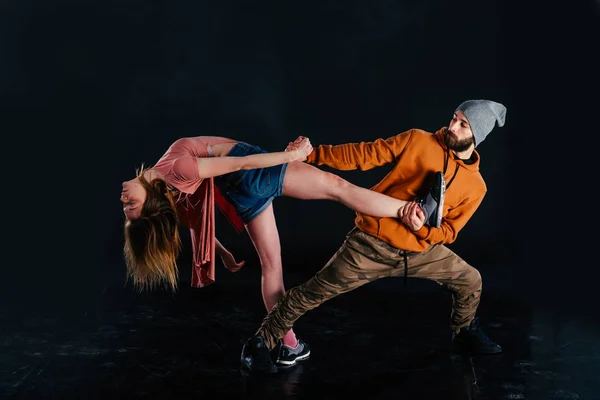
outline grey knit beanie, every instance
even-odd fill
[[[479,145],[493,129],[497,121],[498,127],[502,127],[505,123],[506,107],[500,103],[487,100],[467,100],[458,106],[456,110],[461,110],[465,115],[469,122],[474,136],[475,146]]]

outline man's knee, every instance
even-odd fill
[[[480,291],[482,287],[482,278],[480,272],[476,268],[469,266],[466,270],[464,275],[464,279],[468,288],[472,291]]]

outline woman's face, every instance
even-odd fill
[[[138,178],[133,179],[122,183],[122,190],[120,200],[123,204],[123,211],[127,219],[134,220],[140,217],[142,208],[147,196],[147,192],[140,182]]]

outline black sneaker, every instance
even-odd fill
[[[297,338],[298,343],[295,348],[282,344],[280,348],[276,363],[286,366],[293,366],[299,361],[305,360],[309,358],[310,354],[310,349],[309,345],[304,342],[298,337]]]
[[[501,346],[491,340],[483,331],[479,326],[479,322],[478,318],[475,318],[469,327],[461,328],[458,334],[452,333],[452,343],[455,351],[460,352],[468,351],[472,353],[483,354],[495,354],[503,352]]]
[[[445,180],[444,175],[440,172],[435,172],[433,185],[429,189],[425,196],[416,198],[415,202],[419,204],[425,213],[425,224],[435,228],[439,228],[441,224],[445,191]]]
[[[277,372],[277,368],[271,360],[270,352],[265,343],[263,335],[255,335],[247,340],[242,349],[241,360],[242,366],[253,372],[266,373],[273,373]]]

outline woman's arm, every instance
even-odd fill
[[[219,241],[215,236],[215,250],[216,254],[220,257],[224,265],[229,271],[234,272],[238,271],[245,263],[245,261],[236,262],[231,252],[226,249]]]
[[[197,158],[199,178],[209,178],[240,170],[244,170],[270,167],[295,161],[304,161],[312,151],[312,146],[308,138],[304,138],[299,143],[296,149],[289,151],[255,154],[239,157],[232,157],[228,156],[220,157]]]

